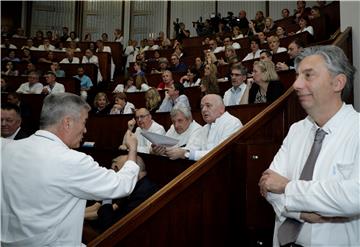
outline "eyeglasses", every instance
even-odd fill
[[[150,114],[145,114],[147,115],[143,115],[135,116],[135,119],[138,120],[143,119],[149,115]]]

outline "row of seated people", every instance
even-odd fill
[[[1,48],[16,49],[20,50],[27,49],[34,51],[46,51],[65,52],[68,48],[76,52],[83,52],[89,48],[94,53],[101,52],[105,52],[109,53],[113,62],[115,66],[120,67],[122,66],[122,59],[123,49],[121,43],[117,42],[104,42],[101,40],[94,42],[60,42],[61,46],[54,46],[54,42],[53,42],[48,38],[41,39],[42,45],[34,44],[33,39],[19,38],[10,38],[12,39],[2,37],[2,43]]]
[[[91,50],[87,49],[84,53],[78,52],[73,52],[72,50],[68,50],[64,53],[60,53],[51,51],[47,52],[43,51],[31,51],[27,49],[21,50],[2,50],[2,54],[5,54],[2,58],[3,63],[2,74],[9,75],[17,75],[15,66],[20,68],[21,70],[25,65],[30,63],[37,66],[43,67],[47,64],[58,63],[63,65],[72,64],[76,65],[83,64],[94,64],[97,68],[94,72],[94,70],[89,71],[90,75],[94,82],[105,81],[109,79],[111,75],[111,70],[110,55],[105,52],[99,52],[95,55]],[[6,67],[5,67],[9,61],[13,63],[12,71]],[[75,71],[71,70],[69,74]],[[64,68],[69,68],[65,66]]]

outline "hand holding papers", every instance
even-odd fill
[[[142,131],[141,134],[153,144],[163,146],[170,147],[175,145],[179,142],[177,141],[179,140],[172,138],[162,135],[146,131]]]

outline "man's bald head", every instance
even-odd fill
[[[225,112],[225,106],[222,99],[220,95],[214,94],[209,94],[205,96],[204,96],[201,101],[201,110],[203,118],[206,123],[213,123],[218,118]]]
[[[124,165],[125,163],[128,159],[128,155],[120,155],[112,160],[112,163],[111,167],[114,171],[118,172]],[[139,179],[141,175],[142,176],[146,175],[146,169],[145,164],[143,160],[140,156],[137,156],[136,164],[140,167]]]

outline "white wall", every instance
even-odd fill
[[[91,33],[93,42],[97,40],[97,39],[101,39],[101,33],[107,33],[110,41],[114,39],[114,30],[118,28],[121,29],[122,23],[121,24],[122,16],[122,1],[105,1],[86,1],[84,3],[83,26],[83,39],[87,32]]]
[[[62,35],[62,27],[66,26],[70,29],[68,30],[73,32],[75,23],[75,2],[65,1],[33,1],[32,13],[31,36],[34,37],[37,30],[42,30],[45,36],[47,30],[48,31],[59,32],[60,36]]]
[[[344,31],[348,26],[352,26],[353,50],[353,63],[357,70],[357,73],[355,74],[354,87],[354,103],[356,111],[360,111],[360,24],[360,19],[359,15],[360,11],[360,2],[356,1],[340,1],[340,15],[341,31]]]

